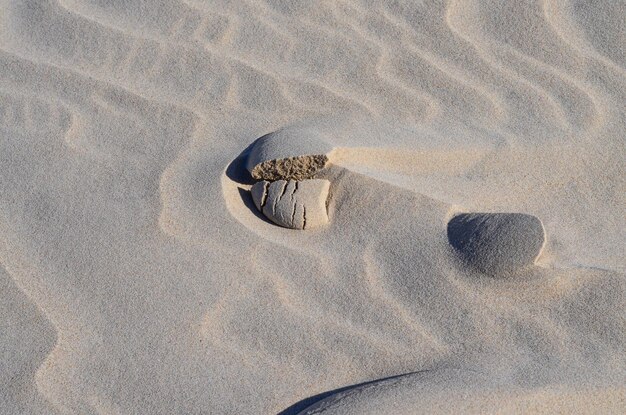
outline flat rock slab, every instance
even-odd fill
[[[463,257],[467,262],[482,272],[495,276],[504,276],[534,264],[545,243],[545,232],[541,221],[536,217],[531,215],[518,213],[469,213],[456,215],[448,224],[447,231],[449,242]]]
[[[294,180],[261,181],[252,186],[251,191],[252,198],[257,208],[261,212],[270,220],[280,226],[292,229],[311,229],[328,224],[327,201],[330,184],[329,180],[315,179],[298,181]]]

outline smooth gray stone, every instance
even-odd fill
[[[468,213],[457,215],[449,221],[447,229],[448,238],[451,245],[458,250],[467,262],[482,272],[495,276],[504,276],[534,264],[545,243],[545,232],[541,221],[536,217],[531,215],[518,213]]]

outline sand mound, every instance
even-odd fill
[[[456,215],[448,224],[448,236],[450,244],[459,251],[467,262],[484,273],[496,276],[512,273],[533,264],[545,243],[545,234],[543,226],[539,219],[531,215],[515,213],[471,213]]]
[[[301,180],[313,177],[316,172],[324,167],[328,160],[327,154],[332,150],[332,146],[312,131],[296,128],[287,128],[266,135],[258,139],[251,149],[247,161],[247,167],[253,178],[267,180]]]
[[[506,380],[473,370],[466,370],[451,368],[445,368],[401,375],[343,388],[319,400],[298,413],[298,415],[312,415],[316,414],[335,415],[366,415],[389,414],[401,415],[426,414],[450,414],[463,413],[467,414],[538,413],[568,413],[591,414],[596,413],[599,406],[603,407],[603,413],[619,413],[623,407],[624,388],[605,389],[603,390],[581,385],[577,390],[569,390],[561,386],[550,386],[540,389],[509,385]]]
[[[262,181],[255,184],[251,189],[252,198],[257,208],[270,220],[280,226],[293,229],[312,229],[328,223],[327,206],[328,193],[330,182],[326,180],[311,179],[302,181],[288,180],[290,181],[280,180],[274,182]]]

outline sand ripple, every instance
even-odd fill
[[[544,390],[550,403],[553,384],[563,384],[557,395],[571,397],[576,390],[610,403],[614,384],[623,385],[624,303],[624,132],[626,128],[626,66],[621,2],[491,1],[299,2],[278,0],[223,2],[185,1],[6,0],[0,15],[0,249],[3,304],[11,304],[0,320],[8,337],[0,343],[12,361],[2,371],[2,407],[29,413],[277,413],[303,399],[349,385],[452,363],[460,368],[475,367],[503,384]],[[238,173],[241,152],[259,137],[290,124],[317,125],[334,148],[324,178],[330,180],[329,227],[293,234],[261,219],[247,193],[252,181]],[[458,212],[524,212],[542,219],[548,239],[536,264],[516,279],[496,281],[461,265],[446,239],[446,223]],[[409,384],[405,398],[418,389],[420,398],[438,396],[419,382]],[[462,391],[458,383],[431,375],[450,389]]]

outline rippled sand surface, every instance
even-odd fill
[[[622,1],[381,1],[0,0],[0,414],[272,414],[555,413],[624,413],[626,406],[626,215],[626,4]],[[250,198],[241,154],[259,137],[293,124],[320,130],[333,149],[321,177],[329,180],[328,226],[302,231],[281,228],[262,218]],[[450,219],[463,212],[518,212],[538,217],[547,238],[536,264],[514,276],[486,275],[465,264],[450,245],[445,230]]]

